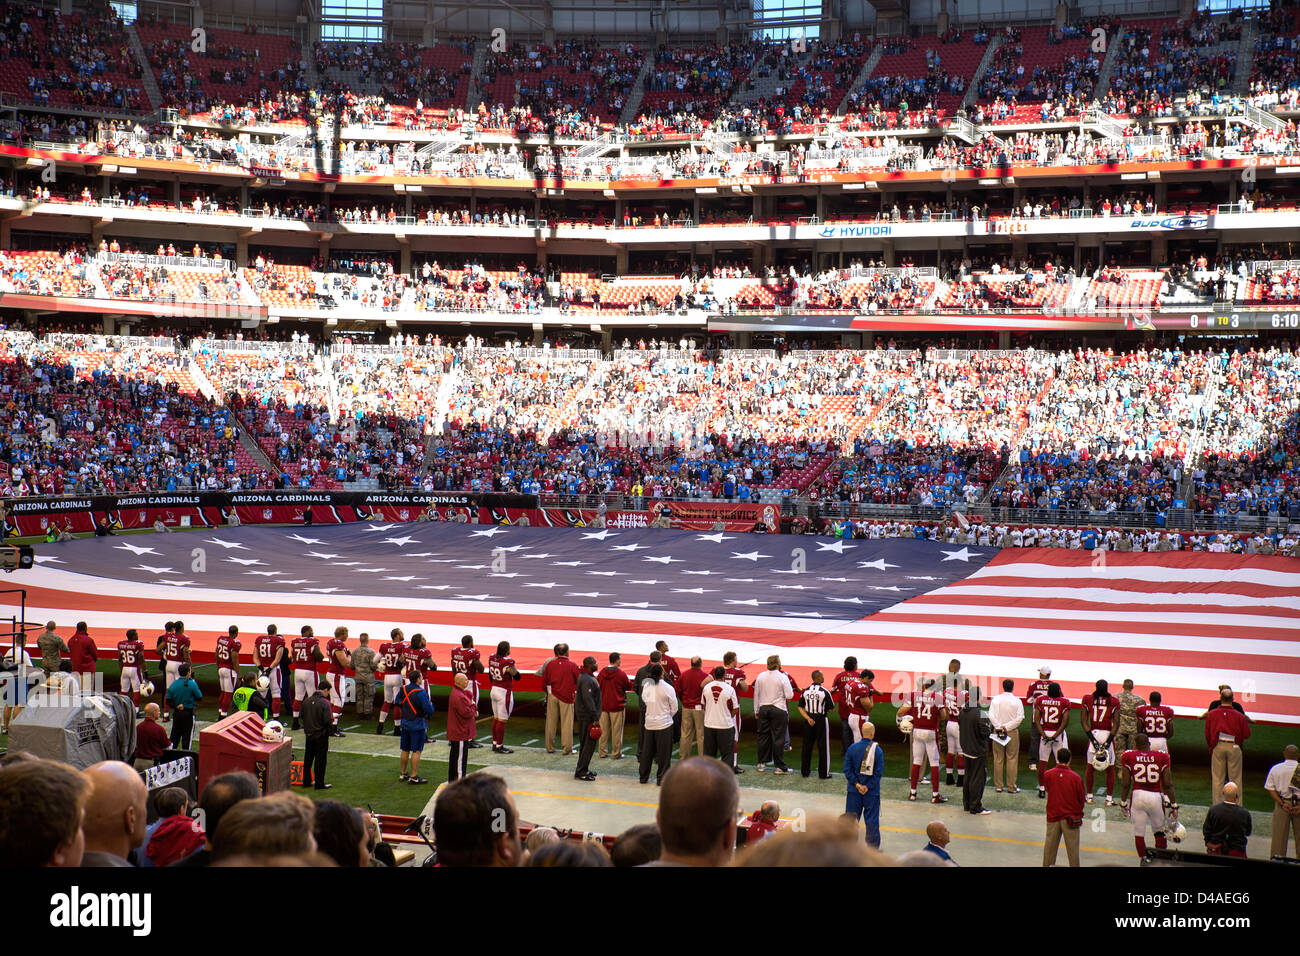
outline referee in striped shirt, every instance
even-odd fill
[[[811,675],[812,684],[802,692],[798,709],[805,722],[801,762],[801,772],[804,779],[810,776],[812,753],[814,745],[818,753],[818,775],[820,779],[830,779],[829,764],[829,728],[828,713],[833,704],[832,694],[822,686],[824,674],[816,669]]]

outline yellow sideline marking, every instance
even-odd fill
[[[587,796],[558,794],[553,793],[510,790],[511,794],[516,796],[545,798],[658,809],[658,804]],[[1042,842],[984,835],[951,833],[952,839],[962,839],[1042,848]],[[1124,856],[1130,855],[1132,851],[1103,847],[1089,847],[1081,845],[1080,852],[1104,853]],[[924,830],[908,828],[881,826],[883,832],[918,835],[926,835]],[[793,818],[781,817],[785,821]]]

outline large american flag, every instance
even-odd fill
[[[362,631],[377,645],[395,627],[424,634],[444,668],[449,649],[470,633],[486,654],[508,639],[522,670],[537,666],[563,641],[575,657],[623,652],[625,669],[638,667],[661,638],[680,662],[697,655],[710,665],[731,649],[756,672],[773,652],[802,686],[817,667],[830,679],[850,653],[876,673],[876,687],[886,693],[912,689],[918,676],[945,671],[951,657],[996,693],[1002,677],[1014,678],[1020,694],[1043,663],[1075,700],[1105,677],[1114,691],[1129,677],[1143,694],[1157,688],[1180,715],[1199,715],[1223,682],[1232,685],[1254,719],[1300,724],[1300,561],[1290,558],[1201,553],[1113,553],[958,546],[911,539],[859,540],[662,530],[605,530],[364,522],[305,528],[242,528],[90,539],[39,547],[37,566],[5,582],[28,590],[28,621],[87,622],[99,646],[109,650],[131,626],[150,644],[166,620],[184,619],[200,661],[232,623],[250,640],[273,622],[287,635],[310,623],[321,637],[346,624],[353,644]]]

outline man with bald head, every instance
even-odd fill
[[[1209,809],[1203,825],[1203,834],[1207,854],[1245,858],[1247,843],[1252,827],[1251,814],[1240,805],[1241,797],[1239,789],[1236,784],[1229,782],[1222,787],[1222,802],[1216,804]]]
[[[883,751],[874,740],[875,726],[869,721],[862,721],[858,727],[862,738],[851,745],[845,755],[843,769],[846,782],[846,804],[845,813],[856,821],[861,819],[865,827],[865,840],[870,847],[879,849],[881,841],[880,830],[881,784],[883,778],[884,760]]]
[[[953,866],[957,865],[945,848],[951,839],[948,827],[941,821],[931,821],[926,828],[928,843],[922,850],[932,854],[946,863]]]
[[[1284,750],[1283,761],[1270,769],[1266,779],[1265,789],[1274,803],[1272,819],[1272,837],[1270,857],[1274,859],[1286,858],[1289,839],[1294,836],[1297,856],[1300,856],[1300,749],[1295,745],[1288,745]]]
[[[128,857],[132,850],[142,845],[146,836],[148,791],[143,779],[129,764],[119,761],[104,761],[85,768],[84,775],[91,785],[91,792],[87,801],[84,827],[85,847],[81,866],[86,867],[129,867]]]
[[[661,789],[656,819],[662,838],[662,857],[645,866],[682,866],[715,867],[728,865],[735,849],[739,792],[734,773],[729,766],[711,757],[695,756],[679,762],[665,775]]]

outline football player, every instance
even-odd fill
[[[1149,695],[1149,704],[1138,707],[1136,711],[1140,731],[1148,737],[1152,750],[1168,753],[1168,741],[1174,730],[1174,710],[1161,704],[1162,696],[1159,691],[1152,691]]]
[[[340,737],[346,736],[337,726],[343,708],[345,684],[345,671],[351,664],[350,653],[347,647],[348,630],[346,626],[337,626],[333,638],[326,643],[327,674],[330,685],[330,701],[332,716],[332,726],[329,736]]]
[[[429,673],[437,670],[437,666],[422,634],[417,633],[412,636],[403,657],[403,671],[418,669],[423,677],[427,679]]]
[[[228,629],[228,633],[219,637],[216,643],[215,656],[218,667],[218,674],[220,693],[218,704],[219,719],[227,716],[231,707],[239,673],[241,643],[238,638],[239,628],[232,624]]]
[[[404,685],[404,672],[403,663],[407,647],[402,630],[394,627],[390,633],[390,640],[380,645],[379,650],[380,668],[383,673],[383,703],[380,710],[376,733],[382,735],[384,724],[390,711],[393,710]],[[394,712],[394,735],[400,736],[401,707],[397,706]]]
[[[487,674],[491,685],[490,695],[493,717],[492,727],[493,753],[510,754],[512,750],[504,746],[504,732],[512,711],[514,682],[521,678],[520,672],[516,669],[514,660],[510,655],[511,647],[508,642],[502,641],[497,645],[496,652],[488,658]]]
[[[1040,665],[1038,679],[1029,682],[1025,699],[1025,703],[1033,714],[1038,699],[1047,694],[1050,683],[1051,668],[1046,665]],[[1029,748],[1029,770],[1035,772],[1038,768],[1037,764],[1040,740],[1037,726],[1031,721]]]
[[[936,804],[947,802],[947,798],[939,794],[939,754],[937,740],[937,729],[941,721],[946,721],[947,715],[936,680],[923,678],[923,689],[903,696],[903,704],[897,712],[897,718],[911,717],[912,729],[910,783],[909,800],[915,801],[923,761],[929,761],[932,794],[932,802]]]
[[[1094,693],[1084,695],[1081,702],[1081,718],[1084,731],[1088,738],[1085,775],[1086,802],[1092,804],[1094,795],[1095,770],[1104,765],[1106,777],[1106,806],[1112,806],[1114,802],[1115,765],[1116,759],[1112,739],[1115,719],[1118,711],[1119,699],[1109,694],[1107,680],[1101,679],[1096,682]]]
[[[1048,686],[1046,694],[1038,697],[1034,703],[1033,724],[1039,735],[1039,749],[1037,755],[1039,799],[1046,799],[1044,774],[1057,751],[1068,746],[1066,730],[1071,708],[1070,700],[1063,697],[1059,683],[1052,681]]]
[[[1140,858],[1146,855],[1145,831],[1149,826],[1154,834],[1156,847],[1162,849],[1167,846],[1166,832],[1176,823],[1179,808],[1174,794],[1169,753],[1151,749],[1149,737],[1140,732],[1136,739],[1136,749],[1125,752],[1121,758],[1122,777],[1123,813],[1133,821],[1135,846]],[[1168,801],[1166,813],[1166,796]]]
[[[169,688],[179,677],[179,667],[183,664],[191,664],[190,653],[190,639],[183,632],[183,621],[169,623],[167,632],[161,636],[161,654],[164,664],[166,678],[165,688]],[[168,719],[165,691],[164,689],[164,709],[163,720]]]
[[[724,652],[723,663],[725,673],[724,680],[737,694],[737,700],[748,688],[747,679],[743,667],[737,666],[738,655],[733,651]],[[738,707],[735,716],[735,723],[736,731],[733,743],[732,765],[733,771],[737,776],[744,772],[738,765],[738,743],[741,727],[741,714]]]
[[[854,741],[849,719],[851,711],[849,703],[844,693],[845,684],[850,680],[858,678],[858,664],[856,656],[850,656],[844,659],[843,669],[835,675],[830,686],[833,699],[836,703],[840,721],[842,740],[842,753],[847,751]]]
[[[863,670],[858,676],[844,683],[845,702],[849,712],[848,722],[853,744],[862,739],[862,725],[868,722],[873,704],[874,686],[870,683],[874,676],[870,670]]]
[[[136,629],[126,630],[125,638],[118,643],[117,648],[120,667],[120,693],[131,697],[137,710],[140,711],[140,690],[147,676],[147,665],[145,659],[145,645],[139,638]]]
[[[267,624],[266,633],[254,641],[254,651],[255,663],[261,674],[267,678],[271,702],[270,713],[280,714],[282,684],[280,665],[285,653],[285,643],[275,624]]]
[[[948,672],[942,677],[942,686],[945,709],[948,716],[945,726],[947,745],[945,755],[946,785],[964,785],[965,767],[965,759],[961,752],[958,715],[963,708],[963,703],[958,700],[958,688],[963,687],[966,679],[960,672],[960,660],[954,659],[949,662]],[[956,768],[956,778],[954,781],[954,763]]]
[[[450,659],[452,674],[464,674],[468,682],[467,690],[477,709],[479,698],[479,687],[476,676],[484,670],[480,652],[474,647],[473,636],[463,635],[460,647],[452,649]],[[467,746],[469,750],[482,746],[475,740],[470,740]]]
[[[317,639],[311,626],[305,624],[301,629],[300,636],[291,640],[291,656],[294,684],[294,698],[292,702],[293,721],[292,730],[300,729],[300,713],[302,702],[316,690],[316,665],[324,659]]]

